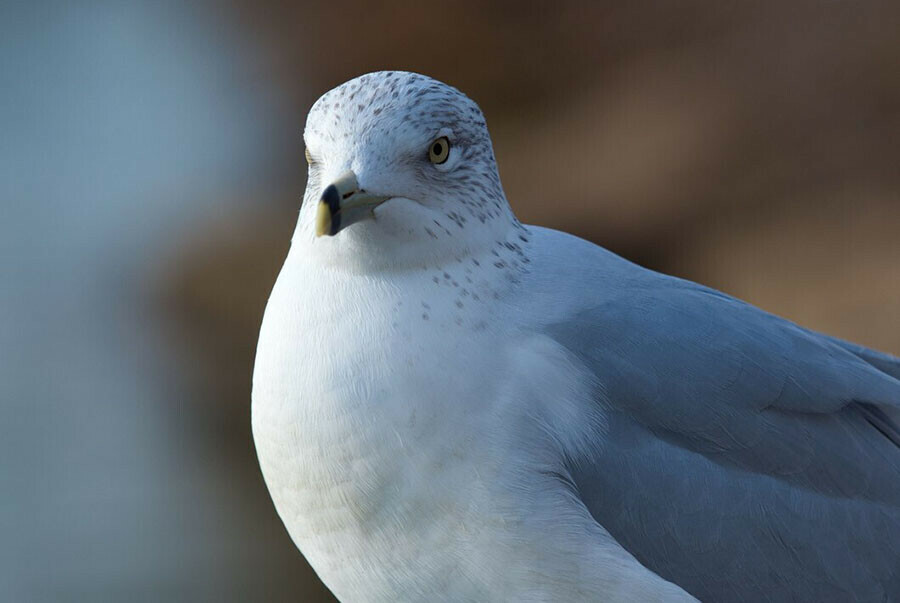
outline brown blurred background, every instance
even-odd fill
[[[712,285],[803,325],[900,354],[900,4],[894,2],[589,2],[311,3],[253,2],[170,4],[134,2],[0,4],[0,409],[0,536],[0,601],[180,600],[330,600],[281,527],[259,474],[249,430],[249,396],[255,341],[266,298],[286,252],[306,177],[301,134],[307,109],[320,94],[357,74],[385,68],[420,71],[456,86],[478,101],[487,116],[508,198],[521,220],[575,232],[644,265]]]

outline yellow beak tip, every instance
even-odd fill
[[[330,209],[327,203],[323,202],[320,202],[317,207],[316,224],[316,237],[320,237],[324,235],[331,235],[332,218]]]

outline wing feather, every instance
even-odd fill
[[[597,298],[546,326],[547,332],[582,361],[603,387],[597,398],[609,414],[608,429],[589,458],[575,458],[571,471],[581,496],[596,519],[645,565],[704,600],[880,600],[900,598],[900,430],[900,362],[895,358],[810,331],[723,294],[689,282],[644,271],[642,277],[607,281]]]

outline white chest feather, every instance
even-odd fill
[[[497,370],[477,353],[487,345],[488,324],[470,325],[472,338],[447,338],[446,332],[475,315],[456,305],[449,291],[460,289],[439,273],[438,284],[426,277],[421,299],[398,296],[399,289],[370,278],[337,274],[303,287],[281,283],[271,299],[262,333],[254,379],[253,424],[261,465],[279,511],[293,538],[323,578],[337,576],[331,588],[351,594],[379,588],[387,595],[403,577],[391,575],[391,569],[413,562],[416,573],[430,572],[432,582],[458,571],[460,545],[473,537],[464,533],[491,518],[484,508],[492,480],[489,438],[478,430],[488,428],[494,409],[476,402],[493,399],[491,372]],[[470,282],[467,298],[481,297]]]

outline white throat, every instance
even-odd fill
[[[359,273],[398,271],[444,266],[474,257],[481,257],[504,245],[521,227],[508,206],[504,212],[483,222],[456,223],[441,213],[409,199],[395,198],[376,208],[373,219],[353,225],[333,237],[316,237],[314,231],[312,203],[306,202],[301,211],[292,241],[292,253],[301,253],[325,266],[338,270]]]

